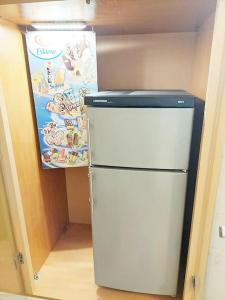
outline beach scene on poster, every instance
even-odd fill
[[[74,32],[69,31],[49,32],[39,32],[35,31],[26,33],[26,39],[28,56],[37,124],[41,159],[43,168],[60,168],[88,166],[87,126],[86,113],[86,108],[84,104],[84,98],[86,94],[97,91],[97,73],[96,46],[95,33],[86,31]]]

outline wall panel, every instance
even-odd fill
[[[65,173],[64,169],[46,170],[41,169],[40,157],[38,147],[36,125],[34,114],[33,103],[28,82],[22,35],[17,28],[7,23],[0,22],[0,37],[1,41],[0,54],[0,78],[2,82],[4,96],[5,96],[8,115],[18,175],[26,222],[30,249],[34,271],[38,271],[40,267],[46,258],[68,221],[68,215],[66,193]]]
[[[81,168],[70,168],[66,170],[67,193],[68,201],[69,219],[71,223],[80,223],[89,224],[91,219],[90,211],[89,196],[89,192],[88,169],[86,166]]]
[[[214,23],[214,13],[205,21],[199,29],[197,33],[196,40],[196,44],[194,60],[192,77],[191,86],[191,92],[204,100],[206,96],[206,92],[208,80],[209,64],[210,59],[212,42]]]

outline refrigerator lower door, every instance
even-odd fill
[[[96,165],[138,168],[161,169],[174,169],[181,170],[188,169],[193,120],[194,108],[104,108],[88,107],[87,112],[89,121],[90,149],[91,164]]]
[[[180,253],[187,175],[186,173],[121,169],[99,168],[91,168],[92,213],[93,242],[95,274],[96,285],[130,291],[154,294],[169,295],[176,295]]]

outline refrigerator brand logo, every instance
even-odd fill
[[[93,100],[93,102],[104,103],[109,102],[105,99],[98,99],[96,100],[97,99]]]

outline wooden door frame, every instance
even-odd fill
[[[208,83],[206,99],[206,103],[204,124],[197,183],[193,218],[190,243],[183,300],[202,300],[202,296],[204,291],[204,281],[207,264],[209,244],[215,204],[224,142],[225,120],[225,28],[224,24],[225,14],[225,0],[218,0],[216,14]],[[0,135],[1,139],[0,152],[4,157],[3,162],[1,166],[5,184],[17,247],[24,255],[25,263],[22,267],[22,271],[26,293],[33,294],[33,273],[28,241],[20,191],[12,143],[10,136],[10,132],[2,87],[0,86]],[[199,283],[194,291],[191,283],[193,274],[199,278]]]
[[[2,170],[3,180],[8,202],[9,211],[11,219],[17,250],[23,254],[24,262],[21,266],[21,270],[24,287],[24,293],[32,294],[34,289],[32,264],[30,254],[28,239],[26,228],[25,219],[23,210],[22,201],[18,179],[16,164],[14,156],[10,130],[5,102],[6,100],[3,93],[3,88],[0,81],[0,156],[1,154],[0,166]]]
[[[194,208],[190,242],[183,300],[203,300],[205,279],[210,241],[213,218],[221,166],[224,143],[225,121],[225,28],[224,24],[225,14],[225,0],[218,0],[215,21],[209,72],[206,100],[205,114],[202,141],[200,156]],[[193,289],[192,280],[194,275],[196,278],[196,285]]]

